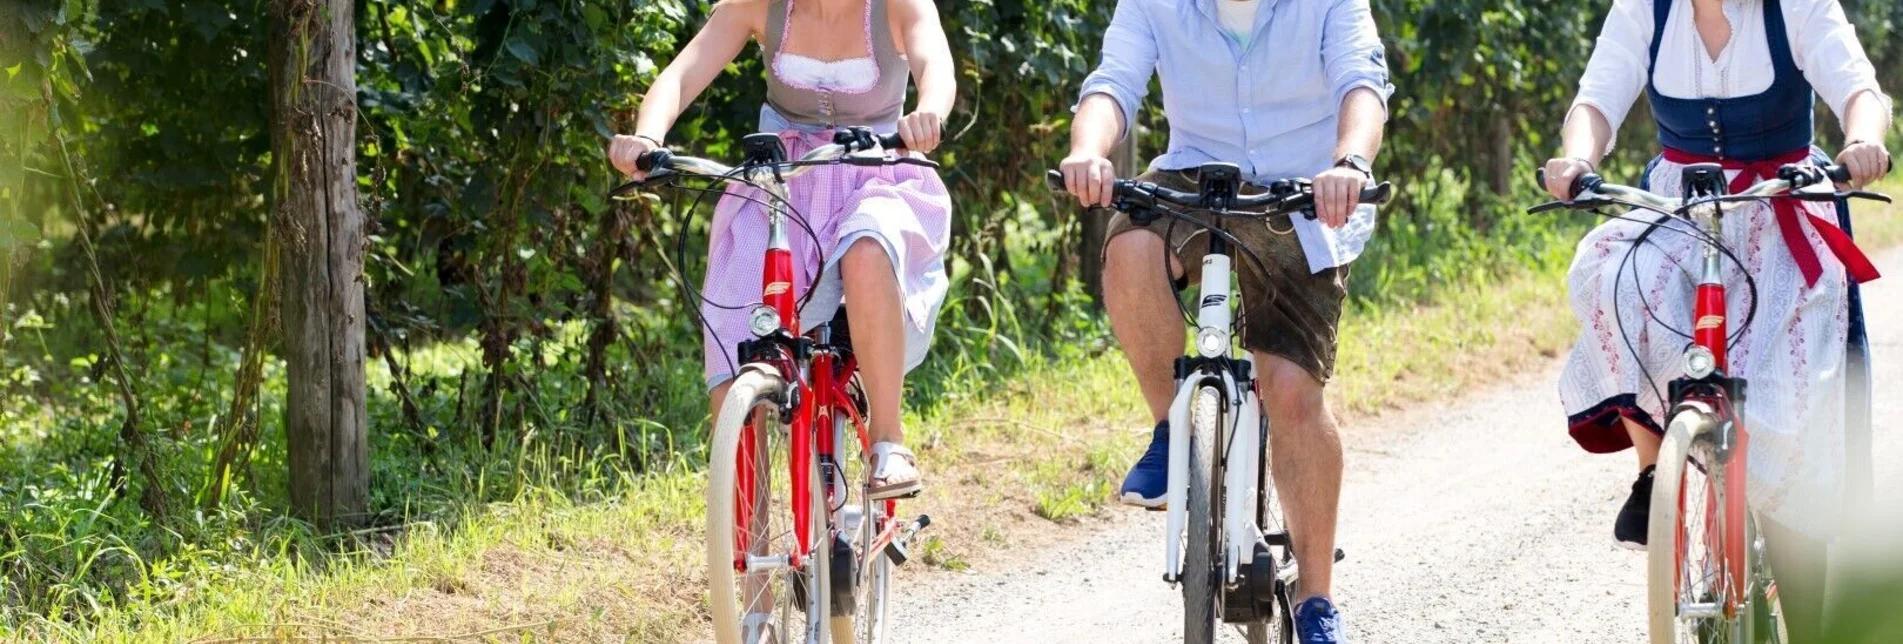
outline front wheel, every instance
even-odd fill
[[[1219,553],[1222,546],[1220,535],[1221,522],[1217,509],[1221,507],[1220,487],[1213,484],[1222,480],[1213,447],[1224,420],[1223,396],[1215,387],[1200,387],[1192,400],[1190,452],[1188,456],[1187,533],[1182,583],[1185,613],[1184,640],[1186,644],[1211,644],[1218,629],[1216,607],[1220,597]]]
[[[706,499],[707,576],[709,587],[709,607],[717,644],[752,644],[818,641],[820,616],[826,613],[825,592],[808,592],[813,588],[824,588],[827,547],[815,526],[824,525],[823,514],[815,514],[808,528],[808,543],[816,544],[807,560],[798,559],[799,541],[795,526],[788,468],[790,433],[771,410],[786,385],[777,375],[749,369],[737,376],[716,416],[711,440]],[[810,477],[811,490],[819,490],[815,466],[798,474]]]
[[[1744,590],[1736,587],[1735,559],[1726,556],[1727,501],[1739,490],[1727,486],[1726,465],[1718,461],[1715,445],[1721,429],[1720,418],[1703,405],[1687,404],[1678,408],[1663,438],[1654,475],[1647,544],[1648,560],[1648,619],[1651,644],[1750,644],[1750,605],[1739,601]]]

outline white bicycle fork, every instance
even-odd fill
[[[1255,544],[1264,538],[1255,520],[1261,462],[1260,410],[1253,387],[1237,383],[1232,374],[1193,373],[1182,379],[1169,411],[1170,435],[1166,501],[1165,578],[1174,582],[1181,579],[1187,510],[1188,464],[1192,433],[1191,414],[1196,392],[1204,386],[1220,386],[1230,411],[1211,439],[1223,447],[1224,461],[1223,558],[1225,583],[1235,583],[1240,566],[1254,562]],[[1204,358],[1232,356],[1231,257],[1213,254],[1204,257],[1195,350]],[[1253,365],[1253,356],[1245,351],[1241,359]]]

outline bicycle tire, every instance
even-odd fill
[[[1184,640],[1186,644],[1213,644],[1217,629],[1217,604],[1220,600],[1217,552],[1221,548],[1218,488],[1214,483],[1220,480],[1214,456],[1214,445],[1224,418],[1223,396],[1215,386],[1203,386],[1198,389],[1192,402],[1190,451],[1188,455],[1187,534],[1182,584],[1185,613]]]
[[[1697,582],[1726,577],[1722,556],[1714,555],[1710,523],[1723,521],[1711,515],[1722,510],[1723,504],[1715,501],[1724,495],[1724,468],[1711,460],[1710,438],[1720,430],[1720,419],[1703,404],[1686,404],[1677,408],[1663,437],[1654,474],[1647,543],[1647,588],[1648,628],[1652,644],[1744,644],[1749,615],[1711,618],[1681,618],[1681,603],[1691,600],[1723,606],[1732,590],[1720,585],[1701,587]],[[1696,459],[1705,456],[1704,467]]]
[[[825,593],[801,592],[809,588],[823,588],[826,548],[813,548],[813,568],[818,574],[818,580],[805,579],[788,568],[778,571],[737,573],[734,559],[742,555],[772,555],[775,511],[787,512],[784,538],[792,539],[790,508],[783,498],[775,498],[774,475],[786,470],[774,467],[773,457],[784,457],[787,450],[772,450],[771,439],[786,433],[768,430],[779,421],[769,419],[770,414],[754,414],[759,408],[773,405],[787,384],[778,376],[758,369],[744,369],[734,381],[721,408],[716,415],[711,439],[706,494],[706,556],[709,604],[717,644],[756,644],[758,632],[744,632],[749,607],[772,606],[769,622],[777,628],[780,642],[789,641],[796,623],[800,641],[814,641],[825,611]],[[743,466],[749,470],[754,484],[749,524],[749,544],[744,554],[739,547],[739,475]],[[751,432],[754,451],[743,460],[742,444]],[[817,467],[808,467],[808,476],[816,478]],[[813,517],[815,526],[823,523],[822,515]],[[793,606],[802,595],[806,605]]]

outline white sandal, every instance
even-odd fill
[[[873,474],[867,493],[869,500],[879,500],[915,496],[923,489],[917,466],[916,456],[901,444],[889,442],[879,442],[872,445],[873,465]]]

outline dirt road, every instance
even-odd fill
[[[1610,537],[1612,517],[1627,494],[1635,463],[1630,455],[1594,456],[1580,451],[1557,425],[1561,414],[1553,386],[1557,364],[1512,383],[1437,407],[1415,409],[1345,429],[1348,469],[1340,533],[1348,559],[1337,566],[1336,593],[1353,640],[1360,643],[1499,642],[1642,642],[1643,555],[1616,548]],[[897,642],[907,643],[1022,642],[1157,643],[1181,637],[1180,594],[1160,582],[1162,514],[1117,509],[1118,517],[1092,536],[963,574],[926,575],[919,585],[900,591]],[[1875,353],[1877,507],[1903,508],[1903,391],[1903,277],[1874,282],[1867,292]],[[1903,513],[1868,519],[1903,534]],[[1879,257],[1878,266],[1903,268],[1903,251]]]

